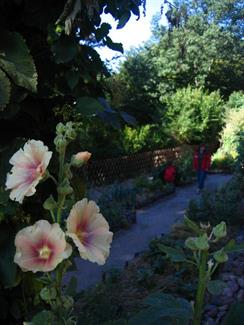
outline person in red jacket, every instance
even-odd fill
[[[203,144],[201,144],[198,149],[194,152],[193,166],[197,174],[198,188],[198,192],[200,192],[204,187],[204,185],[206,177],[207,172],[210,167],[211,162],[211,158],[208,152],[207,151],[206,146]]]
[[[163,177],[165,182],[172,183],[176,182],[175,181],[176,173],[176,169],[171,162],[169,162],[166,168],[165,168]]]

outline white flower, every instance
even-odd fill
[[[103,265],[108,257],[112,240],[113,233],[109,231],[109,226],[107,222],[103,216],[99,213],[99,209],[94,201],[89,201],[85,198],[74,205],[67,220],[67,235],[73,240],[75,244],[78,248],[80,255],[83,259],[88,259],[89,261],[98,263],[99,265]]]
[[[11,170],[7,175],[6,188],[11,190],[10,199],[18,201],[20,203],[22,203],[25,196],[32,196],[36,192],[35,188],[44,175],[52,155],[52,152],[48,151],[48,147],[44,145],[42,141],[30,140],[25,144],[23,149],[18,150],[11,158],[9,162],[13,166]]]
[[[45,220],[40,220],[32,226],[24,228],[18,232],[15,238],[16,253],[14,258],[14,262],[19,265],[24,272],[26,271],[39,272],[37,271],[48,272],[54,270],[58,264],[71,255],[72,251],[71,245],[67,244],[65,238],[65,234],[57,223],[51,224]]]

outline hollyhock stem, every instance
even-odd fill
[[[203,309],[204,297],[206,289],[207,276],[207,272],[206,267],[208,255],[208,251],[201,251],[200,254],[199,272],[198,285],[198,286],[195,305],[194,310],[193,325],[200,325],[201,321],[202,313]]]
[[[66,195],[60,195],[58,201],[57,219],[57,221],[60,225],[61,221],[62,213],[63,206],[65,202]]]
[[[65,146],[61,152],[60,151],[59,158],[59,184],[61,184],[63,179],[64,173],[64,166],[65,156],[66,148]],[[61,219],[63,206],[65,202],[65,195],[58,194],[58,202],[57,217],[57,221],[60,225],[61,222]]]

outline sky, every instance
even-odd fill
[[[102,21],[108,23],[113,27],[110,31],[109,35],[114,42],[122,43],[123,45],[125,54],[132,47],[137,47],[141,45],[150,38],[151,34],[151,20],[153,16],[161,10],[161,5],[163,4],[163,0],[146,0],[146,16],[144,16],[141,9],[141,16],[139,20],[136,20],[136,16],[132,15],[130,19],[126,25],[121,29],[116,29],[117,24],[114,20],[111,15],[107,14],[102,14]],[[123,59],[124,55],[122,55],[118,52],[111,50],[107,48],[101,48],[97,50],[101,56],[102,60],[110,60],[114,57],[120,56],[120,60]],[[162,23],[165,24],[165,18],[166,17],[162,16]]]

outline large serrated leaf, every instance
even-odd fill
[[[75,107],[78,113],[79,113],[83,114],[81,115],[90,116],[104,111],[104,108],[99,101],[94,98],[90,97],[80,97],[79,99],[78,97]]]
[[[9,75],[13,82],[17,85],[25,88],[33,92],[36,92],[37,84],[37,75],[35,65],[32,57],[29,52],[28,48],[23,37],[19,33],[6,31],[0,31],[0,40],[1,38],[0,47],[0,67]]]
[[[10,99],[11,85],[9,80],[5,73],[0,69],[0,111],[4,109],[9,102]]]
[[[160,324],[164,324],[164,320],[165,321],[170,324],[171,323],[169,320],[173,319],[174,323],[179,320],[179,324],[187,324],[192,317],[192,308],[189,302],[183,299],[174,297],[174,296],[161,293],[157,293],[147,298],[145,301],[146,304],[150,304],[150,307],[141,311],[129,320],[129,325],[138,325],[136,324],[145,325],[149,325]]]
[[[51,48],[55,58],[56,63],[60,64],[61,63],[65,63],[69,62],[77,55],[78,51],[78,47],[76,43],[72,38],[65,35],[63,35]]]

